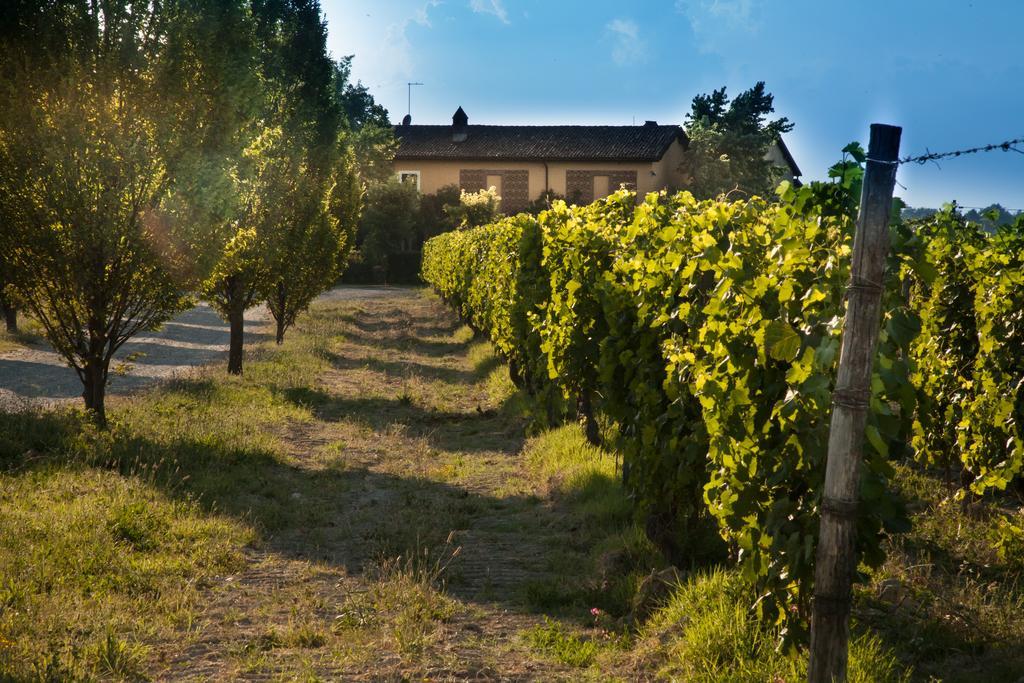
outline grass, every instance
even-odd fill
[[[910,504],[913,531],[890,539],[886,564],[872,576],[871,583],[858,589],[859,621],[895,650],[906,665],[913,668],[919,680],[941,680],[953,682],[986,681],[1017,683],[1024,668],[1024,579],[1014,533],[1024,520],[1020,499],[1011,494],[984,500],[960,501],[939,477],[901,465],[897,469],[896,484]],[[996,550],[1001,543],[1005,552]]]
[[[757,624],[747,607],[752,600],[731,570],[706,564],[679,576],[677,587],[648,601],[643,587],[668,566],[635,521],[614,453],[588,445],[577,424],[528,434],[530,409],[490,346],[442,311],[432,296],[408,290],[394,299],[321,305],[302,318],[283,346],[251,348],[244,378],[229,377],[216,366],[111,403],[112,429],[99,433],[74,409],[0,416],[0,680],[172,679],[192,676],[219,679],[328,680],[359,678],[502,678],[560,680],[798,681],[804,678],[803,662],[777,651],[778,634]],[[897,481],[915,517],[913,532],[889,541],[889,561],[857,589],[851,663],[853,681],[1018,681],[1024,668],[1024,514],[1011,496],[963,503],[932,475],[900,466]]]
[[[544,624],[536,626],[526,632],[525,636],[531,647],[538,651],[551,656],[561,663],[574,667],[586,667],[594,663],[600,648],[594,641],[582,639],[579,635],[570,632],[560,623],[546,620]]]
[[[572,542],[551,552],[548,561],[552,574],[548,579],[525,585],[527,602],[537,610],[549,611],[561,609],[587,615],[595,607],[616,617],[624,617],[633,607],[633,599],[643,578],[653,570],[663,568],[665,563],[633,518],[631,504],[617,478],[615,456],[587,443],[578,425],[567,425],[544,433],[528,442],[524,450],[524,459],[533,487],[558,502],[560,515],[572,531]]]
[[[314,381],[317,369],[314,334],[278,353],[257,353],[244,379],[227,377],[215,368],[165,385],[134,400],[113,401],[113,424],[108,432],[96,432],[81,413],[71,410],[32,414],[0,415],[0,463],[8,467],[0,477],[0,537],[0,575],[5,576],[0,628],[0,678],[41,678],[137,677],[150,663],[151,648],[140,643],[189,637],[202,611],[204,596],[219,577],[244,569],[246,553],[268,529],[287,528],[306,521],[278,480],[267,481],[267,472],[287,473],[287,460],[279,431],[285,424],[309,421],[310,413],[286,398],[289,389]]]
[[[749,610],[749,596],[734,572],[716,569],[695,573],[687,578],[672,595],[667,605],[655,613],[642,630],[640,649],[657,668],[660,676],[671,679],[701,682],[758,682],[762,681],[783,682],[807,680],[804,658],[793,658],[777,650],[777,634],[760,626]],[[851,642],[849,680],[853,683],[884,683],[908,680],[908,676],[893,654],[875,636],[859,635]]]
[[[199,611],[202,591],[219,573],[235,571],[243,565],[241,550],[252,538],[252,532],[237,521],[207,513],[194,501],[175,499],[151,486],[142,473],[128,476],[102,469],[46,463],[18,476],[0,478],[0,537],[0,575],[8,578],[0,589],[0,637],[6,646],[0,649],[0,677],[29,677],[44,671],[76,678],[86,674],[127,675],[139,668],[147,650],[137,642],[159,632],[176,632]]]
[[[44,343],[45,334],[42,326],[36,320],[19,313],[18,320],[18,330],[15,334],[7,332],[5,328],[0,327],[0,354],[16,351],[29,347],[37,346]]]

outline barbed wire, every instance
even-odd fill
[[[1015,145],[1024,144],[1024,137],[998,143],[990,144],[967,149],[940,153],[933,153],[927,150],[926,154],[915,157],[906,157],[898,161],[902,164],[911,163],[923,164],[945,158],[957,157],[968,154],[972,154],[1000,150],[1005,152],[1013,151],[1024,155],[1024,151],[1017,149]]]
[[[867,160],[894,166],[904,164],[915,163],[922,165],[930,162],[937,163],[938,159],[953,158],[971,154],[989,152],[998,150],[1006,152],[1011,151],[1024,154],[1024,150],[1019,149],[1015,146],[1024,144],[1024,136],[999,143],[994,143],[966,149],[946,152],[932,152],[928,150],[925,154],[917,156],[909,156],[893,161],[886,161],[868,158]]]

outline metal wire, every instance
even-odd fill
[[[911,163],[924,164],[930,162],[935,162],[940,159],[960,157],[964,155],[995,151],[1011,151],[1024,154],[1022,150],[1017,148],[1016,145],[1024,144],[1024,136],[999,143],[995,143],[966,149],[947,152],[934,152],[927,151],[924,155],[903,157],[896,162],[887,162],[891,164],[906,164]]]

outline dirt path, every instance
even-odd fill
[[[164,324],[160,330],[141,334],[128,342],[118,351],[112,364],[113,371],[109,386],[109,394],[115,396],[128,394],[161,379],[166,379],[189,371],[194,367],[226,360],[230,328],[209,305],[201,304]],[[48,405],[80,401],[82,386],[76,374],[45,341],[41,340],[29,347],[0,354],[0,407],[7,409],[15,408],[20,404],[39,404]],[[246,345],[273,339],[269,312],[262,306],[246,312]],[[322,295],[321,301],[363,300],[387,296],[392,290],[375,287],[339,287]]]
[[[573,549],[574,520],[529,485],[523,468],[523,420],[500,406],[503,397],[494,395],[494,371],[504,371],[432,296],[409,290],[357,301],[334,298],[318,304],[315,325],[323,331],[327,367],[315,389],[298,392],[291,399],[312,409],[314,420],[291,423],[280,431],[283,458],[238,471],[266,488],[249,493],[247,513],[263,531],[264,541],[247,555],[245,571],[222,578],[207,590],[206,606],[178,641],[157,647],[165,668],[152,673],[159,680],[573,680],[595,676],[534,651],[525,635],[548,624],[532,593],[551,584],[552,553]],[[288,500],[286,507],[265,501],[262,497]]]

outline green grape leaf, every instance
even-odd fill
[[[801,345],[800,335],[786,322],[781,320],[771,322],[766,328],[764,342],[765,350],[771,358],[781,361],[792,361],[796,359],[799,353]]]
[[[902,347],[906,347],[921,333],[921,318],[915,313],[906,309],[898,309],[892,315],[888,323],[887,328],[891,337]]]

